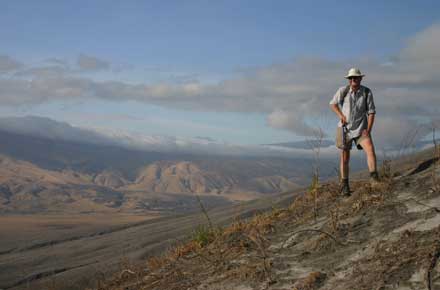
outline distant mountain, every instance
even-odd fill
[[[242,155],[231,155],[207,154],[213,147],[207,147],[196,154],[180,150],[172,151],[172,144],[168,147],[172,152],[148,150],[144,147],[128,146],[127,143],[152,144],[157,142],[157,148],[166,146],[162,138],[138,139],[120,132],[121,140],[126,140],[126,147],[115,141],[115,139],[73,127],[68,124],[39,117],[26,118],[0,118],[0,150],[3,160],[0,164],[1,175],[0,188],[0,212],[27,212],[70,211],[74,212],[115,211],[186,211],[196,208],[194,194],[203,195],[211,206],[288,191],[309,184],[312,170],[312,159],[305,154],[289,156],[288,151],[283,151],[286,156]],[[332,159],[325,156],[320,160],[321,179],[335,176],[339,157],[335,154]],[[269,145],[261,148],[283,152],[281,146]],[[207,142],[212,145],[210,140],[204,137],[199,137],[199,145]],[[359,167],[361,163],[354,160],[351,164],[352,171]],[[307,149],[294,149],[305,153]],[[202,148],[190,143],[196,148]]]
[[[86,144],[112,146],[116,146],[132,150],[149,151],[166,153],[181,154],[228,156],[265,156],[282,157],[303,156],[311,153],[301,151],[294,151],[298,148],[290,148],[279,146],[253,145],[241,145],[218,141],[206,136],[189,137],[185,137],[158,135],[148,135],[132,132],[91,127],[86,128],[76,127],[64,122],[57,121],[46,117],[34,116],[27,116],[23,117],[6,117],[0,118],[0,130],[6,132],[60,141],[65,141]]]
[[[46,117],[36,116],[26,116],[22,117],[0,117],[0,131],[54,140],[96,145],[115,146],[133,150],[179,154],[229,156],[250,156],[281,157],[285,158],[306,157],[314,158],[310,149],[317,146],[318,142],[312,138],[308,140],[274,143],[268,143],[257,145],[242,145],[219,141],[207,136],[184,137],[160,135],[147,135],[141,133],[91,127],[84,128],[73,126],[68,123],[54,120]],[[402,142],[401,146],[406,148],[383,148],[390,152],[397,152],[423,149],[427,146],[432,146],[432,139],[414,141],[410,144]],[[322,139],[320,148],[326,148],[334,146],[334,140]],[[326,152],[322,152],[320,157],[327,158],[332,157]]]
[[[201,170],[196,164],[186,161],[176,162],[170,162],[160,161],[147,166],[140,171],[135,183],[134,183],[125,187],[128,189],[143,189],[148,191],[157,192],[187,193],[190,192],[203,193],[207,192],[211,193],[219,193],[237,183],[232,176],[232,178],[211,172]]]
[[[93,182],[96,184],[103,186],[114,188],[118,188],[123,186],[130,183],[129,182],[129,181],[124,178],[120,172],[118,172],[110,170],[104,170],[104,171],[98,174],[93,178]]]
[[[28,136],[41,137],[52,140],[72,141],[81,143],[117,145],[117,143],[110,138],[92,131],[74,127],[65,122],[56,121],[46,117],[34,116],[26,116],[22,117],[4,117],[0,118],[0,130],[8,132],[27,135]]]
[[[123,186],[130,183],[118,174],[107,170],[96,175],[80,173],[69,170],[57,171],[45,170],[25,161],[16,160],[0,154],[0,213],[43,213],[47,212],[56,213],[121,212],[141,212],[145,213],[161,211],[165,213],[172,210],[178,211],[196,209],[196,202],[193,197],[185,196],[183,191],[181,196],[171,195],[164,192],[160,194],[142,187],[138,188],[137,193],[130,190],[123,190]],[[205,199],[210,206],[231,203],[225,198],[219,197]]]
[[[182,161],[177,163],[169,162],[157,162],[142,169],[135,182],[124,187],[124,189],[142,189],[151,192],[192,193],[236,193],[245,192],[260,193],[276,193],[287,190],[291,190],[299,186],[295,183],[282,176],[253,176],[245,177],[218,170],[212,171],[204,169],[195,162]]]
[[[158,161],[189,161],[197,163],[202,170],[229,172],[233,175],[246,175],[246,179],[264,176],[282,176],[291,179],[296,183],[304,183],[304,177],[308,177],[312,166],[310,161],[314,157],[304,149],[291,149],[300,151],[296,153],[288,148],[273,145],[263,146],[257,150],[253,147],[235,147],[227,145],[213,144],[204,137],[198,138],[199,146],[194,143],[187,143],[175,138],[178,142],[171,142],[172,138],[140,136],[136,139],[134,135],[119,132],[120,139],[127,143],[123,146],[112,138],[74,127],[68,124],[41,117],[25,117],[23,118],[0,118],[0,153],[18,159],[28,161],[44,169],[55,170],[69,169],[90,174],[98,174],[106,170],[116,171],[122,179],[117,183],[124,183],[123,179],[133,181],[136,177],[139,169]],[[333,175],[337,160],[337,154],[321,153],[322,177]],[[173,151],[172,147],[185,146],[192,148],[193,153],[181,148]],[[221,153],[234,152],[230,155],[214,154],[216,145]],[[261,153],[265,150],[269,152],[279,152],[274,155],[265,155]],[[100,176],[97,183],[102,184],[107,178]],[[352,164],[352,168],[356,168],[356,159]],[[145,144],[156,144],[149,148]],[[203,144],[209,144],[202,150]],[[146,150],[152,147],[158,150]],[[137,146],[132,144],[144,144]]]
[[[72,213],[91,212],[150,212],[185,211],[197,208],[197,203],[193,194],[199,194],[204,196],[208,206],[227,204],[239,199],[253,199],[265,194],[274,194],[300,187],[283,176],[260,176],[250,175],[250,177],[230,175],[226,172],[204,170],[195,163],[184,161],[159,161],[140,169],[135,180],[131,181],[124,178],[120,172],[108,169],[96,174],[81,173],[70,170],[55,171],[43,169],[31,163],[0,155],[0,213],[31,213],[54,212]]]

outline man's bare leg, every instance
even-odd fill
[[[349,185],[349,179],[348,181],[349,175],[349,168],[350,150],[342,150],[341,153],[340,163],[341,179],[341,185],[340,189],[341,193],[345,196],[350,196],[351,194],[350,188]]]
[[[366,154],[367,158],[367,161],[369,172],[376,172],[377,170],[377,164],[375,150],[372,140],[369,136],[368,138],[364,138],[360,144],[364,150]]]
[[[341,150],[340,161],[340,167],[341,179],[348,179],[349,175],[349,166],[350,154],[350,150]]]

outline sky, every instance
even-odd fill
[[[431,125],[438,126],[440,113],[440,1],[151,1],[55,1],[0,1],[0,116],[42,116],[86,128],[121,130],[144,134],[189,137],[204,137],[236,144],[265,144],[303,140],[314,136],[317,128],[323,128],[326,138],[333,139],[337,118],[327,105],[338,88],[347,82],[343,77],[350,67],[359,67],[366,76],[362,83],[372,89],[377,112],[372,138],[381,146],[397,146],[416,131],[421,139],[428,136]]]

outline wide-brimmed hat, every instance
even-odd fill
[[[358,68],[351,68],[348,72],[348,73],[345,77],[345,78],[349,79],[347,78],[354,77],[362,77],[364,76]]]

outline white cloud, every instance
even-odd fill
[[[440,43],[440,24],[435,24],[414,36],[407,41],[407,45],[401,52],[399,60],[404,62],[408,61],[412,64],[417,64],[425,66],[428,70],[427,73],[440,73],[438,70],[433,67],[433,65],[440,65],[440,49],[439,51]],[[434,72],[432,69],[434,68]]]
[[[59,74],[55,76],[39,73],[37,77],[31,79],[18,77],[14,79],[0,78],[0,104],[5,105],[37,104],[55,99],[81,99],[98,98],[117,101],[134,100],[179,109],[199,111],[259,112],[267,114],[267,123],[275,128],[288,130],[302,136],[312,136],[314,127],[309,120],[319,120],[326,114],[331,113],[328,103],[338,87],[345,83],[343,77],[348,69],[354,66],[359,67],[366,75],[363,83],[373,90],[377,113],[375,131],[377,143],[383,146],[398,145],[399,139],[420,122],[440,115],[440,25],[433,25],[408,40],[405,47],[389,61],[369,59],[332,61],[319,58],[301,58],[291,62],[275,64],[244,71],[240,76],[213,84],[203,84],[196,81],[181,83],[132,84],[118,81],[97,81],[86,77]],[[96,70],[109,68],[109,64],[96,58],[81,55],[77,64],[84,69]],[[399,120],[400,127],[396,129],[397,123],[389,120]],[[395,132],[400,133],[394,137]]]
[[[383,116],[385,117],[378,118],[374,125],[373,134],[373,142],[378,143],[376,147],[379,149],[391,150],[390,143],[395,148],[405,149],[415,146],[415,143],[421,138],[425,136],[430,132],[430,128],[425,124],[421,124],[415,120],[408,119],[403,116],[395,117]]]
[[[271,127],[279,129],[283,129],[291,131],[298,133],[303,136],[315,136],[316,132],[316,129],[304,123],[304,119],[302,115],[298,114],[294,114],[290,112],[282,110],[276,110],[269,114],[267,118],[267,122]]]

